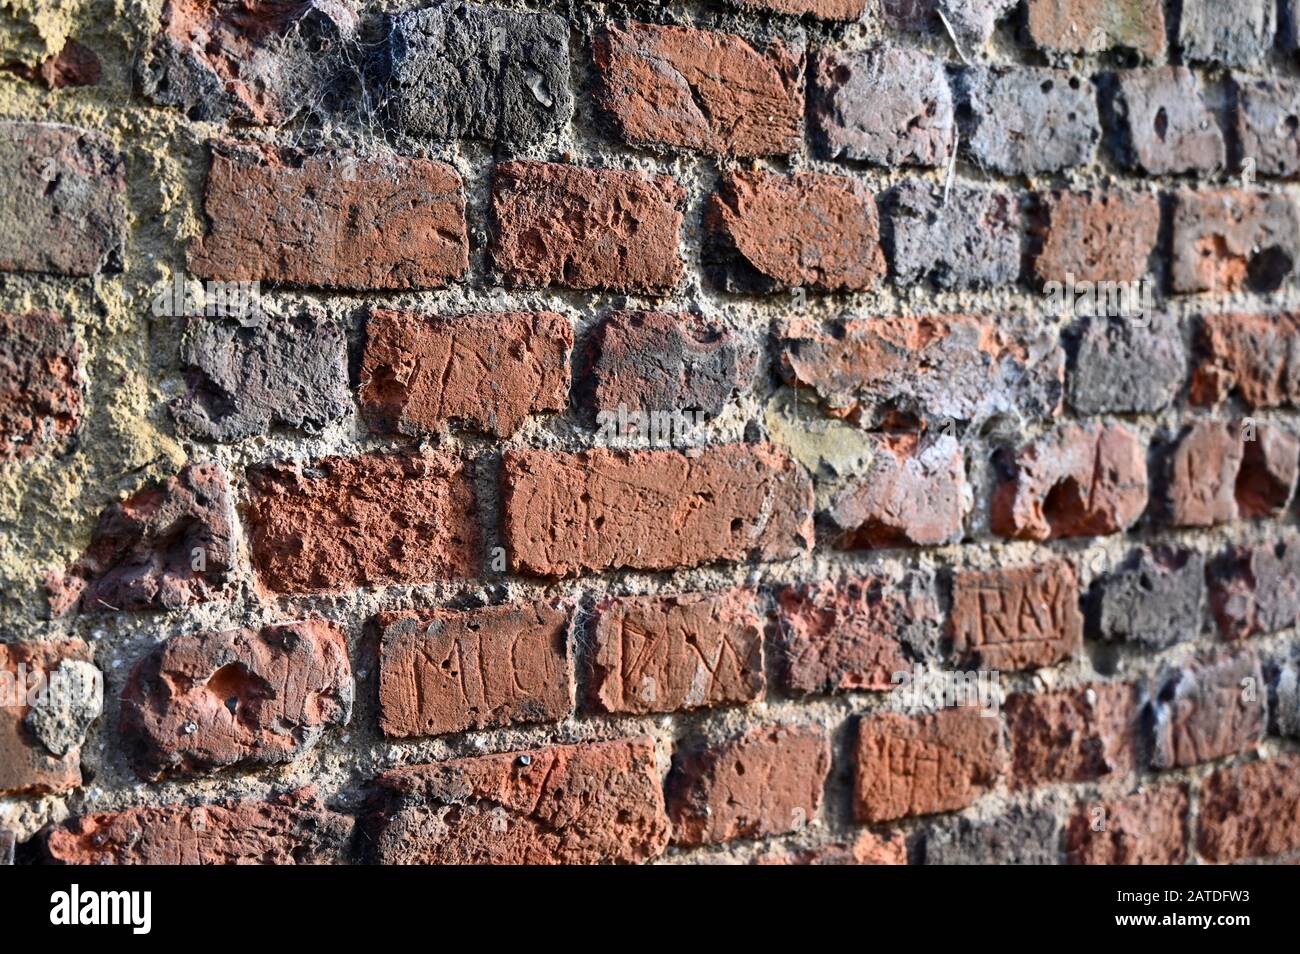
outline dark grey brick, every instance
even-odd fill
[[[1123,71],[1107,77],[1112,97],[1109,101],[1113,115],[1113,126],[1117,132],[1115,156],[1123,165],[1155,175],[1218,171],[1226,165],[1226,148],[1223,134],[1206,102],[1195,74],[1184,66],[1169,66],[1149,69]]]
[[[825,52],[818,57],[812,76],[812,101],[814,130],[821,155],[827,158],[864,160],[881,165],[937,166],[946,164],[953,147],[955,124],[952,99],[943,63],[922,51],[884,47],[856,53]]]
[[[233,118],[245,122],[280,125],[321,100],[347,72],[348,47],[355,37],[359,18],[344,0],[310,0],[289,4],[180,3],[173,0],[163,8],[158,33],[144,50],[137,66],[142,93],[157,104],[181,107],[191,119],[221,122]]]
[[[1300,174],[1300,81],[1275,77],[1267,79],[1238,78],[1236,82],[1238,97],[1236,121],[1244,159],[1255,159],[1255,170],[1260,175],[1292,178]]]
[[[1085,319],[1078,333],[1070,364],[1068,395],[1071,406],[1081,415],[1109,413],[1152,413],[1167,407],[1177,395],[1187,374],[1187,351],[1177,323],[1170,315],[1155,314],[1146,322],[1134,319],[1097,317]]]
[[[568,122],[574,108],[569,83],[568,24],[557,15],[508,11],[465,3],[444,3],[433,7],[401,13],[388,18],[385,87],[391,119],[402,132],[439,140],[463,137],[522,143],[535,141]]]
[[[1277,668],[1273,682],[1271,700],[1272,727],[1278,734],[1300,739],[1300,665],[1293,661],[1287,661]]]
[[[1060,824],[1049,811],[1013,807],[1005,814],[994,819],[979,821],[961,817],[945,823],[939,823],[925,833],[925,864],[930,865],[1054,865],[1059,863]]]
[[[1202,629],[1206,596],[1204,556],[1191,551],[1144,548],[1133,553],[1121,567],[1093,583],[1089,596],[1087,622],[1089,637],[1116,642],[1135,643],[1153,649],[1163,649],[1183,641],[1194,639]]]
[[[1020,272],[1021,249],[1018,199],[1004,192],[953,186],[945,207],[943,188],[914,179],[901,183],[887,195],[884,205],[886,218],[885,241],[897,282],[905,286],[929,279],[944,289],[959,289],[1005,285],[1016,281]]]
[[[346,340],[341,325],[309,310],[290,318],[261,314],[244,319],[213,317],[191,318],[182,340],[182,358],[189,386],[188,393],[173,404],[172,410],[180,432],[215,441],[233,441],[265,433],[275,424],[313,431],[343,416],[350,405]]]
[[[0,830],[0,866],[13,865],[16,842],[15,834],[11,831],[7,830]]]
[[[973,160],[980,165],[1007,175],[1028,175],[1059,171],[1091,162],[1101,133],[1096,93],[1090,81],[1067,71],[1036,67],[969,67],[958,74],[957,94],[964,131],[962,137]]]
[[[1277,0],[1183,0],[1179,39],[1185,62],[1214,63],[1237,67],[1255,66],[1264,62],[1274,42]]]
[[[1268,723],[1268,691],[1258,657],[1251,650],[1229,654],[1219,654],[1185,664],[1160,679],[1152,698],[1152,765],[1159,769],[1186,767],[1247,751],[1264,738]]]

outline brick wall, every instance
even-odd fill
[[[56,16],[19,4],[0,15],[0,678],[0,840],[23,860],[66,862],[1190,863],[1300,856],[1300,535],[1296,527],[1300,385],[1300,96],[1295,5],[1267,0],[729,0],[725,2],[269,3],[154,0],[125,12],[85,0]],[[975,690],[965,706],[916,688]]]

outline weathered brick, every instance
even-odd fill
[[[1122,165],[1154,175],[1168,175],[1192,172],[1213,173],[1223,168],[1227,161],[1224,135],[1206,102],[1195,74],[1185,66],[1161,66],[1145,69],[1120,71],[1111,78],[1112,97],[1107,102],[1114,114],[1113,126],[1118,132],[1116,154]]]
[[[1235,655],[1196,660],[1161,679],[1152,705],[1154,716],[1152,765],[1160,769],[1185,768],[1252,749],[1262,740],[1267,730],[1267,689],[1259,661],[1253,652],[1244,651]]]
[[[1300,253],[1300,215],[1291,197],[1283,194],[1227,190],[1207,193],[1182,192],[1177,195],[1173,220],[1173,256],[1171,279],[1174,292],[1227,294],[1241,291],[1270,292],[1293,280]]]
[[[854,813],[856,820],[873,823],[956,810],[969,806],[997,782],[1005,769],[1005,752],[1001,743],[1001,722],[968,708],[957,708],[917,717],[888,713],[862,718],[858,724],[854,796]]]
[[[1135,282],[1148,274],[1148,264],[1157,242],[1160,224],[1160,210],[1157,196],[1149,193],[1111,191],[1088,193],[1058,191],[1040,196],[1040,219],[1036,225],[1037,238],[1041,244],[1034,259],[1034,272],[1039,281],[1066,281],[1069,275],[1078,281],[1097,282]]]
[[[703,217],[707,241],[703,254],[704,265],[721,287],[734,292],[770,292],[781,288],[804,287],[821,291],[862,291],[872,289],[887,270],[879,242],[879,225],[875,198],[853,178],[811,173],[782,175],[760,171],[735,171],[726,176],[719,190],[709,197]]]
[[[75,865],[118,865],[345,864],[353,827],[352,819],[323,808],[310,787],[264,801],[254,799],[232,800],[192,806],[180,805],[135,808],[80,816],[44,829],[40,838],[44,859],[49,863]]]
[[[1201,855],[1213,862],[1225,863],[1286,853],[1300,848],[1300,756],[1283,755],[1274,759],[1221,769],[1209,776],[1201,786],[1197,832],[1197,848]]]
[[[1067,392],[1070,405],[1078,414],[1088,416],[1107,413],[1132,414],[1154,413],[1168,407],[1177,397],[1187,376],[1187,350],[1177,320],[1170,314],[1156,313],[1141,320],[1119,317],[1087,317],[1071,336],[1070,363]]]
[[[881,10],[884,21],[895,29],[916,32],[950,32],[965,50],[984,46],[990,39],[999,20],[1018,4],[1019,0],[881,0]]]
[[[421,9],[409,10],[389,16],[381,59],[382,87],[390,122],[403,133],[439,140],[467,137],[521,144],[534,141],[565,127],[573,113],[567,22],[555,14],[512,11],[470,3],[446,2]]]
[[[1270,706],[1271,730],[1276,734],[1293,738],[1300,738],[1300,667],[1294,662],[1287,662],[1275,668],[1273,683],[1270,692]]]
[[[1171,525],[1183,527],[1206,527],[1242,519],[1277,517],[1287,508],[1294,494],[1300,462],[1300,442],[1290,433],[1270,424],[1201,420],[1189,426],[1180,437],[1169,459],[1166,509]]]
[[[469,266],[465,203],[460,177],[451,165],[430,160],[381,155],[364,159],[342,151],[307,155],[292,149],[214,141],[204,195],[205,233],[189,246],[189,267],[201,278],[228,281],[265,281],[297,286],[360,290],[438,288],[463,275]]]
[[[24,314],[0,313],[0,461],[22,459],[44,451],[59,449],[79,430],[84,406],[82,374],[80,368],[81,352],[72,323],[53,313],[32,311]]]
[[[1133,525],[1146,509],[1149,494],[1145,447],[1137,435],[1123,424],[1069,424],[1023,447],[1007,463],[1007,473],[993,494],[990,525],[996,534],[1010,538],[1042,541],[1083,536],[1099,536],[1123,532]]]
[[[757,865],[816,866],[873,865],[904,865],[908,864],[906,840],[900,832],[880,834],[867,830],[861,832],[851,841],[839,841],[814,847],[790,848],[783,846],[769,850],[755,858],[752,863]]]
[[[214,441],[236,441],[266,433],[279,424],[312,433],[342,418],[351,408],[346,334],[341,323],[325,316],[318,308],[307,308],[293,315],[261,314],[252,320],[200,316],[188,320],[181,345],[181,360],[188,390],[170,406],[180,432]]]
[[[568,649],[573,614],[568,606],[536,602],[464,610],[382,613],[378,618],[382,631],[379,655],[379,724],[388,737],[425,736],[533,722],[557,721],[568,716],[573,710],[573,676]]]
[[[1300,316],[1289,313],[1273,314],[1211,314],[1201,317],[1198,339],[1201,358],[1193,376],[1190,399],[1193,403],[1211,406],[1220,404],[1235,395],[1253,409],[1300,405]]]
[[[345,590],[365,586],[420,583],[472,575],[478,570],[480,543],[472,481],[462,461],[443,454],[378,454],[358,457],[328,457],[306,464],[272,463],[249,470],[249,499],[247,510],[251,556],[262,586],[274,593],[296,593]]]
[[[931,576],[913,573],[897,581],[880,575],[786,586],[778,594],[780,668],[784,687],[790,693],[821,693],[845,690],[887,690],[893,687],[893,674],[911,670],[910,653],[923,657],[935,655],[941,639],[939,599]]]
[[[123,692],[120,731],[129,762],[143,780],[198,777],[227,766],[275,764],[294,761],[314,746],[327,727],[349,723],[355,694],[344,634],[321,621],[307,621],[249,629],[175,635],[157,646],[137,664]]]
[[[983,288],[1014,284],[1021,270],[1020,203],[1016,198],[1000,191],[954,185],[946,203],[943,188],[917,180],[906,180],[888,193],[884,205],[886,224],[885,242],[896,284],[907,286],[929,281],[943,289]]]
[[[812,388],[833,416],[853,418],[866,427],[880,427],[903,415],[929,422],[965,421],[979,424],[999,415],[1033,418],[1056,416],[1061,399],[1064,360],[1058,337],[1027,321],[966,315],[899,317],[839,320],[827,328],[810,319],[794,319],[778,327],[779,369],[787,383]]]
[[[868,0],[732,0],[742,6],[793,15],[810,15],[819,19],[830,20],[857,20],[866,9]]]
[[[776,38],[762,45],[733,34],[682,27],[625,22],[605,25],[593,40],[593,56],[599,79],[596,100],[626,141],[639,145],[665,145],[741,157],[787,154],[799,151],[802,140],[804,101],[802,81],[803,54]]]
[[[355,41],[359,20],[352,6],[342,0],[306,0],[289,3],[249,2],[236,5],[209,0],[168,0],[162,11],[157,31],[144,49],[136,66],[143,94],[157,104],[180,107],[193,120],[281,125],[329,93],[347,68],[347,47]]]
[[[754,728],[740,737],[677,757],[666,784],[668,810],[673,826],[672,842],[684,846],[697,846],[803,830],[817,818],[831,761],[830,743],[824,730],[817,727],[770,726]]]
[[[1273,45],[1276,26],[1276,0],[1235,0],[1231,3],[1220,3],[1215,0],[1183,0],[1180,19],[1179,42],[1184,59],[1191,62],[1220,64],[1239,67],[1258,66],[1264,61]]]
[[[620,568],[662,570],[720,562],[786,560],[806,553],[813,543],[813,488],[807,473],[782,450],[769,445],[736,445],[700,448],[687,453],[653,451],[618,453],[598,448],[573,454],[532,450],[506,451],[502,473],[505,541],[515,571],[542,576],[565,576]]]
[[[595,413],[616,411],[620,406],[643,413],[696,410],[711,417],[720,413],[736,391],[748,384],[753,368],[753,355],[746,353],[731,332],[693,316],[642,311],[612,313],[599,324],[589,340],[586,373],[590,389],[590,403]]]
[[[0,271],[53,273],[74,277],[121,271],[126,237],[125,158],[104,134],[64,125],[27,122],[0,122],[0,178],[6,185],[0,207]]]
[[[1070,658],[1082,646],[1082,620],[1077,579],[1073,568],[1062,560],[1048,560],[1037,564],[985,571],[959,571],[953,574],[951,608],[948,625],[957,658],[985,669],[1012,671],[1045,667]]]
[[[1094,802],[1080,802],[1066,825],[1065,846],[1068,863],[1085,865],[1180,865],[1186,862],[1187,852],[1189,796],[1185,785],[1170,785],[1148,788],[1128,797]]]
[[[1090,590],[1086,629],[1091,637],[1108,641],[1135,644],[1154,650],[1165,649],[1177,643],[1194,639],[1201,632],[1206,602],[1205,561],[1202,555],[1193,551],[1162,548],[1143,548],[1136,551],[1118,568],[1095,582]]]
[[[28,642],[0,643],[0,796],[56,794],[73,790],[82,785],[81,750],[88,727],[101,714],[103,681],[98,669],[92,665],[90,648],[78,639],[55,642]]]
[[[16,836],[14,832],[6,829],[0,831],[0,866],[12,866],[14,863],[14,858],[16,843]]]
[[[376,819],[372,841],[375,860],[383,864],[554,864],[635,863],[655,858],[666,848],[669,831],[652,739],[646,737],[475,757],[397,769],[380,776],[378,783],[390,802]]]
[[[1300,543],[1293,539],[1283,539],[1271,544],[1232,547],[1214,563],[1208,575],[1211,606],[1224,638],[1228,640],[1242,640],[1256,635],[1273,633],[1300,624]]]
[[[850,549],[867,549],[906,546],[937,546],[961,540],[964,532],[964,521],[973,506],[973,492],[967,481],[963,451],[956,439],[946,434],[927,439],[915,434],[878,435],[872,442],[873,458],[832,500],[828,516],[839,532],[837,545]]]
[[[173,609],[224,597],[235,557],[233,503],[225,474],[217,463],[199,463],[185,466],[176,476],[151,484],[124,501],[109,506],[101,512],[87,549],[62,575],[54,573],[45,578],[53,614],[59,615],[75,610],[86,613]]]
[[[976,820],[964,817],[953,819],[951,823],[934,825],[926,833],[924,843],[924,860],[926,865],[1009,865],[1020,866],[1057,865],[1059,858],[1060,823],[1050,812],[1013,806],[1005,813],[988,820]]]
[[[98,85],[102,77],[102,63],[94,50],[69,36],[57,53],[49,55],[36,66],[11,65],[6,68],[32,83],[38,83],[50,90]]]
[[[1166,49],[1166,31],[1162,0],[1029,0],[1026,19],[1028,34],[1035,45],[1049,53],[1096,54],[1115,49],[1134,50],[1150,60],[1162,59]]]
[[[955,122],[952,98],[943,64],[925,52],[897,47],[882,47],[871,50],[847,53],[824,51],[818,56],[810,77],[812,114],[819,149],[824,158],[862,160],[885,166],[910,165],[928,167],[945,165],[954,147]]]
[[[358,392],[363,416],[373,431],[418,435],[445,432],[454,421],[499,437],[511,437],[532,414],[565,410],[568,405],[573,330],[565,316],[550,312],[479,313],[453,316],[429,316],[375,308],[369,317]]]
[[[590,658],[589,703],[593,709],[614,714],[637,714],[681,711],[746,703],[761,699],[765,688],[763,657],[764,623],[757,609],[757,595],[751,590],[732,590],[716,593],[610,598],[598,605]]]
[[[1035,67],[968,67],[958,77],[958,101],[964,108],[965,129],[961,137],[975,162],[1005,175],[1030,175],[1060,171],[1091,162],[1101,133],[1095,90],[1089,80],[1066,71]]]
[[[1138,688],[1129,684],[1111,683],[1037,694],[1019,693],[1009,695],[1003,704],[1011,743],[1013,787],[1020,788],[1059,782],[1087,782],[1129,775],[1135,768],[1141,713]]]
[[[1236,78],[1237,102],[1235,116],[1243,157],[1254,161],[1256,173],[1263,175],[1294,178],[1300,175],[1300,82],[1286,78],[1273,77],[1266,79]]]
[[[678,243],[686,192],[672,177],[549,163],[514,161],[498,164],[493,175],[492,210],[496,224],[491,247],[494,264],[509,283],[524,286],[560,285],[573,288],[647,292],[666,290],[676,285],[683,273]]]

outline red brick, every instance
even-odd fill
[[[618,453],[598,448],[573,454],[532,450],[506,451],[503,467],[504,540],[515,571],[541,576],[564,576],[615,569],[664,570],[720,562],[788,560],[806,553],[812,545],[813,488],[807,473],[782,450],[770,445],[735,444],[696,449],[686,453],[655,451]]]
[[[1300,623],[1300,541],[1290,538],[1260,545],[1231,547],[1208,571],[1212,610],[1225,640],[1234,641],[1287,629]]]
[[[499,164],[493,174],[492,209],[496,225],[491,247],[493,262],[509,284],[532,287],[556,285],[580,289],[653,292],[670,290],[684,274],[678,244],[686,191],[672,177],[529,161],[512,161]]]
[[[1105,778],[1126,776],[1134,770],[1140,721],[1140,708],[1137,688],[1127,684],[1101,684],[1040,694],[1016,693],[1006,699],[1004,707],[1011,744],[1011,771],[1013,786],[1019,788],[1052,783],[1097,781]]]
[[[151,484],[124,501],[110,505],[100,515],[87,549],[68,569],[66,575],[50,574],[45,581],[54,615],[75,611],[90,613],[179,608],[225,597],[235,557],[232,500],[225,473],[216,463],[186,465],[176,476]]]
[[[695,410],[710,416],[719,414],[736,391],[747,384],[753,373],[754,355],[742,348],[730,331],[693,316],[640,311],[611,313],[596,329],[590,340],[587,373],[595,412],[616,412],[620,406],[645,414]]]
[[[1071,658],[1082,646],[1082,624],[1077,577],[1068,562],[1049,559],[1039,564],[985,571],[957,571],[953,577],[949,630],[956,655],[964,662],[999,671],[1015,671],[1053,665]]]
[[[1202,784],[1199,804],[1197,846],[1201,855],[1213,862],[1225,863],[1282,854],[1300,849],[1300,757],[1290,754],[1270,760],[1221,769],[1208,777]]]
[[[830,415],[858,420],[866,427],[883,426],[900,413],[930,420],[983,420],[992,415],[1009,413],[1029,418],[1053,417],[1058,413],[1063,389],[1064,358],[1057,335],[1045,336],[1040,329],[982,316],[952,315],[932,317],[895,317],[842,320],[826,330],[814,320],[796,319],[783,324],[778,331],[780,372],[787,383],[814,389]]]
[[[969,806],[993,786],[1006,768],[999,720],[983,716],[975,709],[957,708],[918,717],[890,713],[864,718],[859,722],[856,755],[854,810],[857,820],[874,823],[961,809]]]
[[[803,119],[802,55],[775,39],[761,46],[734,34],[679,27],[627,22],[605,26],[593,40],[593,55],[600,82],[596,101],[612,118],[624,138],[630,143],[675,146],[733,156],[750,157],[797,152],[801,146]]]
[[[736,0],[743,6],[793,15],[801,15],[808,14],[819,19],[830,20],[857,20],[866,9],[867,0]]]
[[[668,811],[673,825],[673,843],[687,847],[803,830],[817,817],[831,760],[830,745],[825,730],[815,727],[758,727],[737,738],[679,757],[667,782]]]
[[[29,702],[40,700],[32,691],[48,692],[51,674],[56,674],[66,660],[88,662],[92,659],[90,648],[79,639],[56,642],[34,642],[0,643],[0,796],[57,794],[81,787],[81,743],[73,739],[42,739],[31,724],[32,707]],[[82,704],[80,711],[89,716],[91,710]]]
[[[0,209],[0,271],[50,273],[71,276],[85,276],[120,271],[126,238],[125,158],[104,134],[64,125],[26,122],[0,122],[0,181],[5,181],[5,200]]]
[[[782,175],[758,171],[737,171],[725,177],[721,189],[710,196],[703,217],[708,240],[704,253],[706,266],[714,270],[720,283],[729,290],[766,292],[781,288],[802,287],[827,291],[864,291],[873,288],[887,270],[879,241],[879,224],[875,198],[853,179],[812,173]]]
[[[268,800],[233,800],[193,806],[172,805],[84,815],[46,829],[40,838],[47,862],[74,865],[242,865],[345,864],[353,826],[352,819],[323,808],[310,787]]]
[[[378,617],[382,632],[379,661],[379,723],[384,734],[391,737],[424,736],[532,722],[558,721],[571,714],[573,707],[573,676],[568,647],[572,620],[570,608],[534,602],[466,610],[384,613]]]
[[[421,583],[473,575],[479,568],[480,540],[472,482],[462,461],[445,454],[380,454],[356,457],[329,457],[307,464],[273,463],[250,470],[248,514],[251,556],[262,586],[279,593],[337,591],[366,586]]]
[[[1140,280],[1147,274],[1149,259],[1156,246],[1160,224],[1160,210],[1157,196],[1147,193],[1104,192],[1099,194],[1055,192],[1041,196],[1042,220],[1036,227],[1041,245],[1034,262],[1034,272],[1039,280],[1065,282],[1070,275],[1080,282],[1128,282]]]
[[[205,233],[190,246],[189,267],[200,278],[227,281],[266,281],[298,286],[361,290],[440,288],[466,272],[469,261],[462,180],[452,166],[440,162],[395,156],[364,158],[338,151],[312,155],[269,146],[214,142],[204,198]]]
[[[1086,865],[1182,865],[1187,861],[1188,818],[1189,799],[1186,785],[1170,785],[1149,788],[1126,798],[1080,803],[1067,823],[1065,846],[1068,863]]]
[[[1270,424],[1200,420],[1189,426],[1180,437],[1169,459],[1166,509],[1170,524],[1180,527],[1207,527],[1243,519],[1279,516],[1285,511],[1293,496],[1300,467],[1300,442],[1291,434]]]
[[[1152,763],[1156,768],[1165,769],[1189,767],[1252,749],[1262,741],[1268,726],[1266,682],[1257,657],[1247,650],[1237,655],[1192,661],[1162,681],[1154,701],[1153,752]]]
[[[1162,59],[1166,50],[1166,28],[1162,0],[1029,0],[1026,18],[1029,37],[1036,46],[1051,53],[1098,54],[1114,48],[1132,50],[1155,62]]]
[[[670,712],[739,704],[761,699],[764,691],[763,642],[764,625],[757,608],[757,593],[738,589],[716,593],[703,593],[658,597],[625,597],[605,600],[598,607],[591,658],[590,702],[594,709],[610,713],[631,714]]]
[[[498,437],[511,437],[532,414],[565,410],[568,405],[573,328],[565,317],[551,312],[516,312],[446,316],[427,316],[377,309],[369,317],[359,390],[362,413],[371,429],[383,432],[421,435],[446,431],[452,422],[463,423]]]
[[[642,862],[660,855],[667,845],[669,830],[652,739],[644,737],[461,759],[394,770],[379,777],[378,784],[388,797],[388,805],[374,819],[373,849],[376,861],[385,864],[581,864]]]
[[[143,780],[204,775],[227,766],[293,762],[312,747],[327,728],[349,723],[355,693],[346,642],[342,632],[318,620],[251,629],[176,635],[157,646],[134,668],[123,695],[120,728],[123,744],[133,768]]]
[[[52,313],[29,312],[24,314],[0,313],[0,461],[26,458],[43,450],[62,446],[80,427],[83,410],[83,384],[80,366],[81,351],[71,323]]]
[[[69,37],[58,52],[47,57],[35,67],[13,66],[8,68],[30,82],[39,83],[50,90],[98,85],[102,76],[102,65],[98,56],[92,49]]]
[[[850,842],[842,841],[810,848],[776,848],[754,859],[754,864],[763,865],[820,866],[827,865],[904,865],[908,864],[906,842],[901,833],[893,832],[881,835],[868,831],[864,831]]]
[[[1217,406],[1235,394],[1253,409],[1295,406],[1300,402],[1300,361],[1294,357],[1300,353],[1300,314],[1280,313],[1276,314],[1213,314],[1202,317],[1198,337],[1202,355],[1192,380],[1190,399],[1195,404]]]
[[[964,521],[972,506],[973,494],[967,481],[963,450],[951,436],[932,438],[906,433],[876,437],[872,443],[874,454],[859,476],[854,476],[832,500],[829,512],[830,521],[841,530],[837,543],[850,550],[910,546],[937,546],[961,540],[964,532]]]
[[[1244,291],[1271,292],[1292,280],[1300,250],[1300,214],[1289,195],[1226,190],[1206,193],[1181,192],[1177,196],[1173,222],[1173,258],[1170,281],[1176,293],[1214,292],[1219,295]]]
[[[1074,537],[1107,535],[1126,531],[1142,514],[1148,503],[1148,479],[1145,448],[1137,436],[1123,424],[1068,424],[1021,449],[1010,463],[1009,474],[994,491],[990,528],[1003,537],[1041,541]]]
[[[912,669],[906,646],[918,652],[939,641],[939,601],[930,578],[917,575],[897,582],[884,577],[849,578],[839,582],[823,581],[782,588],[778,595],[782,672],[785,689],[793,693],[817,693],[841,690],[888,690],[893,686],[892,675]]]

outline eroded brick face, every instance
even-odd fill
[[[1013,694],[1005,700],[1005,713],[1011,745],[1011,780],[1016,789],[1057,782],[1085,782],[1129,775],[1136,766],[1140,713],[1139,693],[1135,685],[1110,683],[1036,694]]]
[[[1123,799],[1079,803],[1066,828],[1065,849],[1070,863],[1092,865],[1183,865],[1187,858],[1188,817],[1189,796],[1185,786],[1166,784]]]
[[[1291,197],[1285,194],[1230,190],[1204,193],[1180,192],[1177,197],[1173,221],[1172,285],[1175,292],[1225,294],[1240,291],[1271,292],[1292,282],[1300,255],[1300,215]]]
[[[80,759],[85,732],[99,715],[99,699],[82,696],[64,712],[45,708],[37,697],[27,694],[34,685],[33,678],[43,682],[61,670],[68,676],[76,666],[89,667],[76,674],[95,677],[90,647],[79,639],[59,642],[23,642],[0,645],[0,674],[6,693],[0,705],[0,796],[28,796],[71,791],[83,784]],[[93,688],[79,683],[76,690]]]
[[[1197,843],[1200,853],[1211,861],[1224,863],[1294,851],[1300,847],[1300,759],[1293,755],[1283,755],[1274,760],[1223,768],[1212,774],[1205,782],[1198,817]]]
[[[387,864],[575,864],[644,862],[660,855],[668,843],[669,827],[651,739],[640,738],[477,757],[393,770],[377,779],[388,803],[374,820],[373,851],[376,862]]]
[[[556,721],[571,713],[573,705],[573,679],[570,652],[571,608],[537,601],[471,610],[446,610],[381,614],[378,619],[382,632],[379,654],[379,720],[381,730],[390,737],[419,737],[522,723]]]
[[[1074,569],[1062,560],[1053,560],[1034,565],[987,571],[961,571],[953,575],[949,629],[955,653],[962,661],[980,664],[981,668],[1006,671],[1041,668],[1068,659],[1080,649],[1082,640],[1082,615],[1079,610],[1078,585]]]
[[[611,713],[640,713],[669,712],[741,704],[762,698],[765,682],[763,663],[764,622],[759,614],[756,593],[744,589],[714,594],[690,594],[660,597],[627,597],[605,600],[598,608],[591,659],[590,703],[596,710]]]
[[[1154,705],[1153,764],[1162,769],[1187,767],[1251,749],[1263,739],[1267,726],[1267,693],[1261,690],[1265,683],[1259,660],[1247,650],[1237,655],[1194,661],[1166,678],[1159,687]]]
[[[0,313],[0,461],[23,458],[60,448],[79,428],[84,406],[82,373],[80,369],[81,350],[70,323],[52,313],[30,312],[25,314]]]

